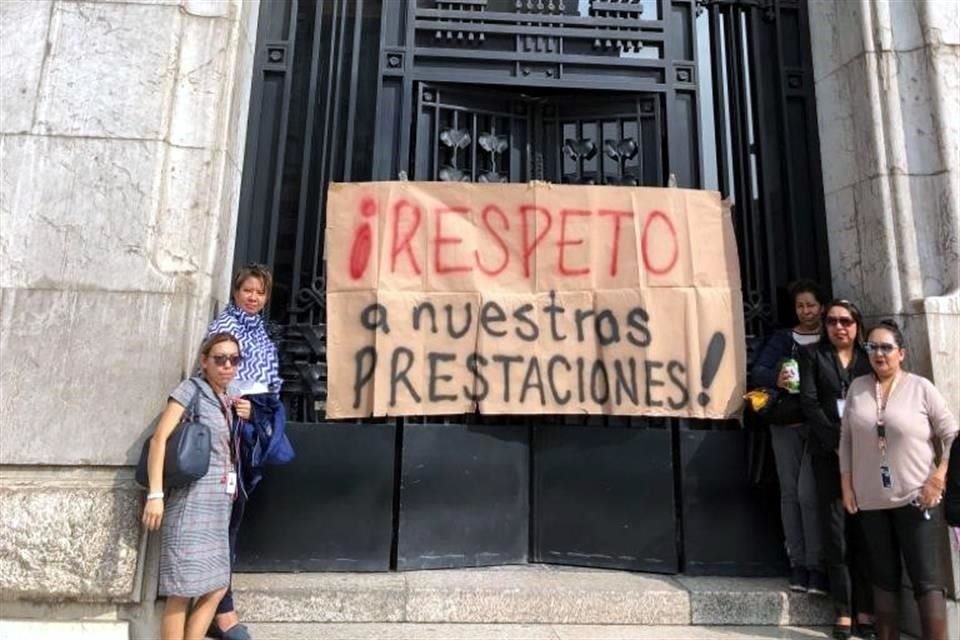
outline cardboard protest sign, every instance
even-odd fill
[[[328,418],[463,413],[577,413],[724,418],[737,413],[743,400],[746,361],[739,270],[730,214],[715,192],[675,189],[517,184],[383,182],[330,185],[327,207]]]

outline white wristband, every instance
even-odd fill
[[[152,492],[147,494],[146,500],[154,500],[158,499],[163,500],[164,496],[163,490],[158,492]]]

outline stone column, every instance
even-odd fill
[[[170,390],[191,367],[205,325],[227,297],[236,225],[259,0],[4,0],[0,5],[0,360],[0,598],[5,616],[77,619],[96,614],[97,619],[135,616],[138,602],[152,603],[156,575],[144,580],[146,542],[139,525],[142,492],[133,484],[131,468]]]
[[[870,324],[886,316],[896,318],[906,332],[909,368],[931,378],[946,396],[953,411],[960,414],[960,240],[960,3],[940,0],[809,0],[811,33],[834,293],[860,302]],[[960,607],[955,600],[950,608],[952,634],[960,635]],[[956,599],[960,566],[954,549],[952,597]]]

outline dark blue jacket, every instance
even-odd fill
[[[795,344],[792,334],[792,328],[785,328],[777,331],[771,335],[760,352],[753,366],[750,382],[751,387],[761,387],[776,388],[779,371],[779,364],[782,359],[790,357],[795,353]]]
[[[285,464],[294,458],[294,451],[285,433],[285,412],[283,404],[276,395],[270,393],[245,396],[253,405],[252,421],[238,420],[239,446],[240,451],[239,474],[241,487],[246,497],[250,494],[262,478],[264,466],[268,464]]]

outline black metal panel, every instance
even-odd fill
[[[326,187],[331,181],[412,178],[666,185],[672,175],[679,186],[704,187],[714,166],[722,192],[737,199],[734,212],[750,340],[788,319],[783,285],[799,276],[829,280],[805,1],[791,0],[274,0],[261,5],[236,253],[237,264],[252,260],[271,263],[276,276],[270,315],[280,348],[285,401],[292,419],[322,424],[326,392],[324,211]],[[296,464],[275,474],[256,499],[243,557],[248,566],[317,567],[306,532],[321,525],[312,515],[341,489],[339,479],[329,486],[314,457],[363,450],[372,429],[397,433],[393,424],[345,424],[333,433],[318,424],[301,432],[306,444]],[[694,457],[688,484],[679,447],[690,432],[672,430],[673,489],[679,500],[690,484],[692,501],[703,499],[698,479],[716,474],[728,482],[716,498],[732,502],[731,531],[743,532],[756,524],[756,504],[773,513],[748,484],[732,481],[733,457],[707,469]],[[692,513],[686,500],[670,522],[694,566],[725,567],[727,572],[756,572],[757,560],[732,547],[715,558],[700,548],[717,524]],[[644,421],[594,416],[557,418],[543,415],[537,422],[579,425],[566,446],[591,451],[599,436],[585,428],[640,426]],[[404,529],[428,535],[447,498],[410,491],[422,507],[406,512]],[[635,473],[630,467],[569,479],[563,490],[583,501],[605,482]],[[304,520],[300,541],[286,551],[287,563],[268,548],[277,522],[291,520]],[[299,475],[310,477],[316,492],[311,502],[296,492],[256,504]],[[398,538],[400,466],[391,455],[385,462],[396,483],[394,523],[376,535]],[[507,488],[492,484],[488,493],[469,496],[481,505],[514,504]],[[596,549],[623,549],[630,541],[608,526],[597,532]],[[447,454],[458,434],[441,431],[433,445],[434,464]],[[512,465],[516,452],[509,448],[484,461],[484,465]],[[400,456],[400,443],[385,437],[374,450]],[[589,456],[569,461],[572,469],[607,466]],[[705,62],[698,29],[709,28],[709,60]],[[526,424],[526,418],[492,418],[497,427]],[[537,518],[565,518],[558,510],[537,508]],[[337,536],[354,536],[340,513]],[[308,443],[335,433],[328,450]],[[707,157],[704,139],[716,140],[716,158]],[[745,537],[756,547],[765,544],[766,532]],[[735,422],[699,425],[718,430],[738,428]],[[705,76],[712,78],[712,97],[703,92]],[[364,471],[381,479],[382,468],[370,466]],[[616,458],[601,445],[597,459]],[[507,517],[526,518],[525,505]],[[468,423],[472,417],[455,417],[450,422]]]
[[[741,430],[716,431],[708,430],[691,430],[684,427],[679,430],[683,532],[684,573],[691,575],[766,576],[783,575],[788,565],[783,545],[778,502],[770,496],[758,495],[761,489],[751,482],[748,463],[749,433]]]
[[[717,117],[716,134],[721,190],[735,199],[734,220],[740,257],[747,331],[750,335],[767,335],[772,328],[793,322],[793,310],[786,286],[797,277],[813,278],[829,289],[830,272],[827,248],[822,180],[818,148],[818,133],[807,18],[808,3],[797,0],[698,0],[701,10],[708,10],[714,93]]]
[[[237,260],[256,259],[265,263],[273,250],[271,229],[275,228],[278,213],[275,195],[282,169],[293,78],[292,66],[297,38],[298,3],[281,3],[272,11],[261,11],[258,26],[258,44],[255,56],[255,72],[252,80],[249,117],[255,125],[250,127],[245,154],[245,171],[241,189],[241,210],[238,223],[235,255]]]
[[[560,425],[534,426],[533,483],[533,518],[532,559],[539,562],[669,573],[676,573],[679,569],[676,539],[673,461],[671,435],[669,428],[604,427]]]
[[[417,80],[440,80],[454,70],[467,74],[472,82],[531,87],[562,87],[574,84],[590,89],[622,89],[628,86],[662,86],[666,83],[664,43],[669,25],[659,18],[658,3],[650,0],[587,0],[524,1],[508,0],[410,0],[409,5],[413,20],[412,41],[416,58],[413,71]],[[679,0],[681,4],[692,6],[692,0]]]
[[[396,429],[394,425],[313,424],[289,423],[286,429],[298,456],[291,464],[267,469],[264,479],[251,496],[238,539],[237,571],[384,571],[390,569],[394,494],[394,465]]]
[[[403,570],[513,564],[526,562],[529,537],[528,501],[529,493],[529,427],[505,424],[478,425],[406,424],[404,428],[400,498],[397,568]]]

